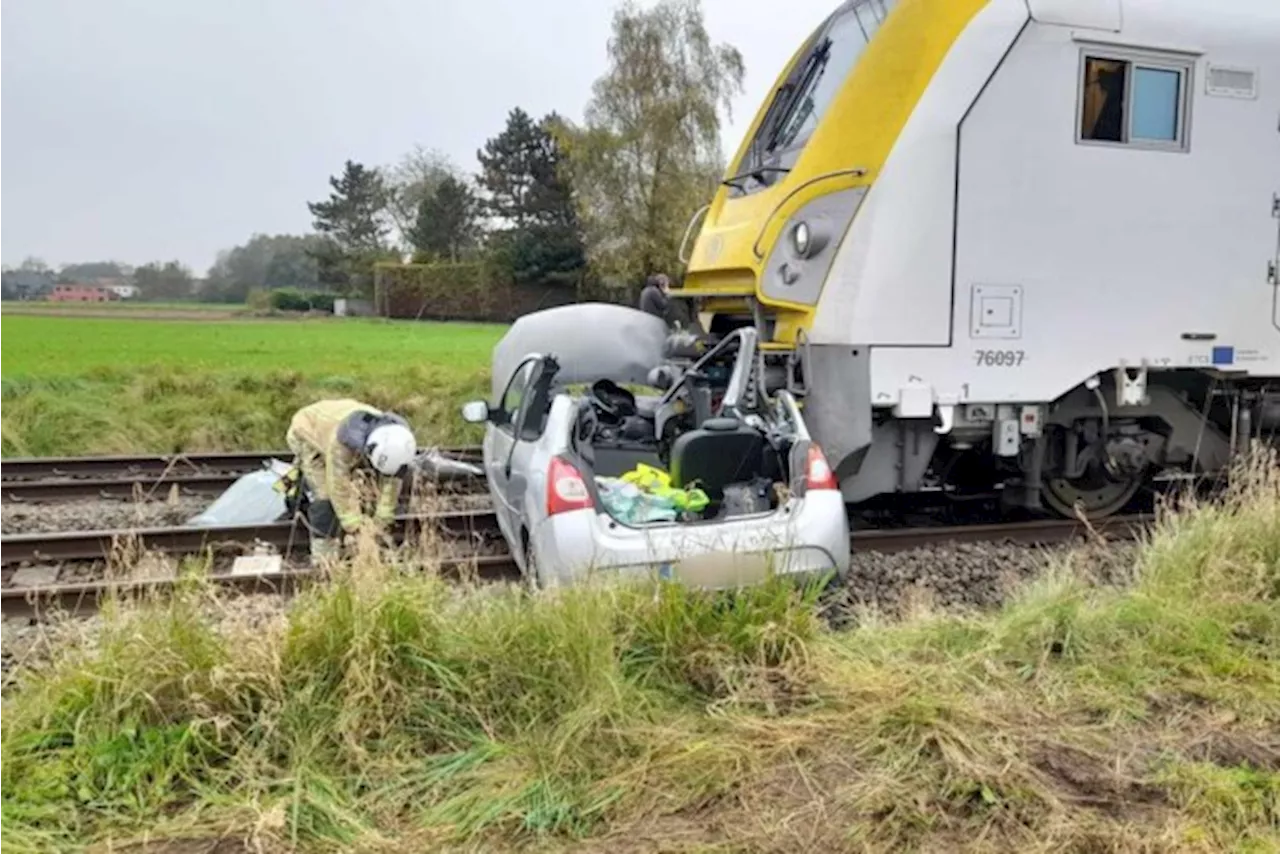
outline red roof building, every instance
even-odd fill
[[[52,301],[67,302],[109,302],[120,298],[118,294],[108,287],[94,285],[76,284],[57,284],[48,298]]]

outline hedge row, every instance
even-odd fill
[[[282,288],[270,291],[269,299],[271,308],[282,311],[318,311],[332,313],[334,307],[335,295],[331,293],[308,291],[292,288]]]
[[[482,263],[397,264],[381,263],[375,266],[375,305],[380,315],[397,318],[460,320],[487,322],[511,322],[529,312],[579,301],[578,289],[562,285],[520,284],[497,280],[491,269]]]

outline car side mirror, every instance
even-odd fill
[[[465,422],[476,424],[481,424],[487,422],[490,418],[490,411],[487,403],[483,400],[467,402],[462,408],[462,416]]]

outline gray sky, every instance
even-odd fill
[[[371,165],[391,164],[416,143],[442,150],[468,171],[475,171],[475,149],[502,128],[508,110],[517,104],[537,116],[553,110],[577,120],[606,61],[605,47],[614,4],[608,0],[38,0],[4,0],[0,30],[0,155],[0,255],[12,265],[33,254],[52,264],[112,258],[135,264],[177,257],[202,275],[218,250],[244,242],[253,232],[298,233],[311,229],[305,202],[326,196],[328,179],[349,158]],[[739,99],[723,144],[730,153],[782,65],[837,0],[703,0],[712,40],[731,42],[743,52],[747,67],[746,94]]]

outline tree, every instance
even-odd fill
[[[141,298],[148,300],[180,300],[190,298],[194,293],[195,280],[190,270],[176,260],[164,263],[154,262],[138,267],[133,274],[134,285],[138,287]]]
[[[405,155],[396,165],[382,170],[383,180],[388,192],[387,203],[387,215],[394,227],[402,244],[407,246],[411,244],[409,235],[416,223],[419,209],[424,199],[431,195],[442,180],[448,176],[461,177],[461,172],[447,156],[436,150],[416,145],[413,150]]]
[[[532,214],[530,197],[534,191],[535,179],[534,174],[539,165],[543,132],[525,111],[517,107],[509,113],[506,126],[501,133],[487,141],[477,155],[482,168],[478,181],[488,194],[487,207],[493,214],[517,228],[524,228]]]
[[[698,0],[664,0],[646,11],[630,3],[615,13],[609,46],[610,69],[595,83],[582,128],[564,128],[575,192],[586,231],[590,259],[601,273],[634,281],[647,272],[671,269],[676,262],[679,240],[689,218],[712,194],[723,169],[719,135],[721,109],[728,115],[732,96],[742,91],[744,67],[741,55],[733,46],[711,44]]]
[[[455,262],[478,244],[480,203],[473,189],[466,183],[453,176],[445,176],[431,193],[421,201],[415,223],[409,234],[410,241],[417,255],[432,259],[445,259]]]
[[[273,235],[255,234],[244,245],[220,252],[209,272],[201,295],[204,300],[226,302],[244,302],[251,290],[267,290],[289,287],[303,289],[313,289],[319,286],[319,267],[311,252],[319,249],[322,239],[315,235]]]
[[[130,274],[130,270],[126,265],[113,261],[95,261],[69,264],[62,267],[57,276],[57,280],[62,283],[90,282],[100,279],[126,278]]]
[[[494,235],[493,248],[497,261],[518,281],[544,281],[571,278],[586,264],[583,239],[564,162],[564,153],[555,132],[563,122],[554,112],[536,124],[524,110],[516,108],[509,113],[506,128],[476,153],[482,168],[479,180],[487,196],[486,207],[505,227]]]
[[[384,249],[388,228],[384,218],[388,195],[388,191],[381,173],[349,160],[345,164],[343,175],[329,178],[332,191],[328,200],[308,204],[317,231],[329,237],[346,252],[374,252]]]
[[[342,175],[330,178],[331,194],[326,201],[307,203],[316,229],[324,239],[311,249],[312,257],[316,260],[320,281],[344,293],[365,293],[372,289],[372,263],[389,255],[386,240],[389,229],[386,217],[389,195],[382,173],[348,160]]]
[[[4,299],[31,299],[45,295],[53,286],[55,276],[52,270],[42,259],[29,255],[18,268],[5,267],[0,275],[0,290]]]

